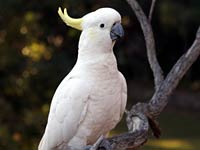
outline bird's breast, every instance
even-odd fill
[[[120,77],[116,62],[114,55],[110,55],[109,57],[106,57],[97,61],[85,62],[78,63],[74,71],[78,74],[81,74],[81,78],[88,82],[90,86],[90,90],[88,103],[87,110],[84,120],[82,121],[79,129],[78,129],[76,137],[87,137],[87,144],[91,144],[95,142],[101,135],[105,135],[116,126],[120,119],[122,99],[122,85],[120,81]]]
[[[121,99],[121,86],[118,79],[116,78],[111,78],[108,80],[97,80],[92,88],[91,93],[89,98],[89,102],[87,114],[83,124],[88,132],[88,141],[89,143],[93,143],[99,136],[107,134],[111,129],[113,129],[120,119]]]

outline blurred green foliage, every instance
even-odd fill
[[[50,102],[54,92],[57,86],[64,76],[69,72],[76,60],[78,39],[80,32],[65,26],[57,14],[58,6],[67,7],[71,16],[79,17],[91,11],[101,7],[112,7],[118,10],[123,16],[123,22],[126,33],[125,39],[117,43],[115,52],[119,63],[119,68],[125,75],[128,80],[152,80],[151,72],[147,62],[143,37],[138,23],[132,11],[126,2],[121,0],[112,0],[108,1],[104,0],[67,0],[63,1],[55,0],[28,0],[1,0],[0,3],[0,112],[0,150],[29,150],[36,149],[46,123]],[[153,20],[153,26],[157,42],[159,59],[164,70],[167,72],[182,53],[184,53],[191,44],[194,39],[196,30],[200,22],[200,0],[160,0],[157,4]],[[195,83],[195,89],[200,89],[200,84],[196,84],[200,79],[200,61],[198,60],[186,76],[185,80],[189,85]],[[140,2],[147,13],[150,2],[146,0],[141,0]]]

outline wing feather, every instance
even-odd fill
[[[44,135],[39,146],[39,150],[43,150],[52,149],[65,143],[69,142],[69,140],[73,138],[73,137],[77,131],[80,122],[84,119],[85,111],[87,108],[88,99],[89,95],[89,84],[77,77],[72,77],[74,78],[65,78],[61,83],[57,89],[54,95],[50,109],[47,126],[46,127]]]
[[[122,96],[121,111],[121,119],[124,113],[127,101],[127,86],[126,81],[122,73],[120,72],[119,71],[120,76],[120,80],[122,85]]]

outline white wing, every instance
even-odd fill
[[[66,77],[61,83],[57,89],[53,98],[46,128],[45,133],[41,141],[39,146],[39,150],[49,150],[68,142],[75,134],[79,125],[79,124],[84,118],[86,111],[85,112],[87,105],[89,94],[89,87],[87,82],[77,77]]]
[[[120,81],[122,85],[122,97],[121,101],[122,99],[121,106],[121,119],[123,115],[123,113],[124,113],[127,101],[127,86],[126,81],[122,73],[120,72],[119,71],[120,77]]]

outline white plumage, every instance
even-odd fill
[[[121,22],[121,18],[118,12],[110,8],[102,8],[86,15],[81,20],[81,27],[78,28],[82,30],[79,42],[79,50],[77,62],[71,71],[63,80],[58,87],[53,97],[46,127],[45,132],[39,146],[39,150],[81,150],[85,145],[92,144],[102,135],[106,135],[110,130],[114,128],[121,118],[125,109],[127,97],[127,91],[126,82],[122,74],[118,71],[116,59],[113,53],[113,48],[115,41],[112,40],[110,33],[114,25]]]

